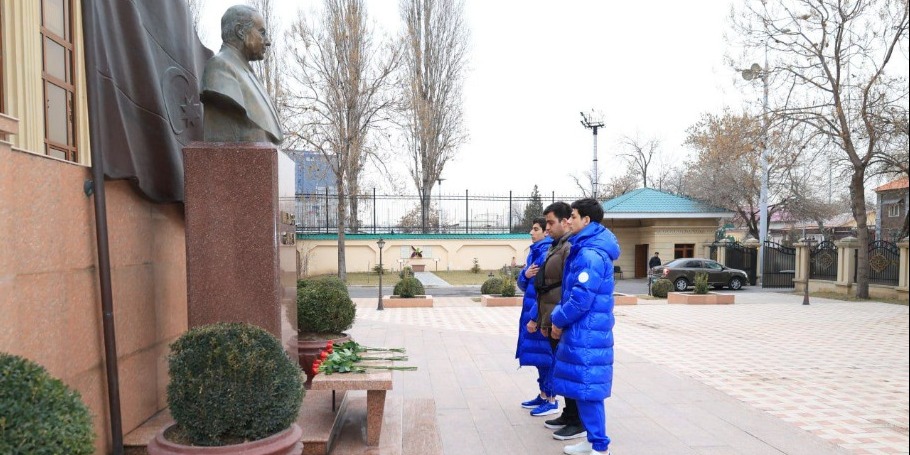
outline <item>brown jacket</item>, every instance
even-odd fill
[[[565,262],[568,256],[571,245],[568,240],[569,235],[567,233],[551,245],[546,257],[544,266],[537,276],[534,284],[538,292],[538,310],[537,321],[540,328],[549,330],[551,326],[550,316],[554,308],[561,301],[561,283]]]

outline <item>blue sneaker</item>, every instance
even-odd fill
[[[535,417],[555,414],[559,412],[558,401],[551,402],[546,402],[542,404],[530,412],[530,415]]]
[[[541,398],[538,394],[534,399],[527,401],[521,403],[521,407],[527,409],[534,409],[543,404],[547,403],[547,399]]]

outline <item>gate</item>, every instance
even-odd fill
[[[748,276],[750,285],[756,285],[757,259],[756,249],[745,247],[738,242],[726,244],[726,261],[725,266],[738,269],[745,271]]]
[[[898,286],[899,268],[899,249],[895,244],[887,241],[880,240],[871,242],[868,247],[868,257],[869,269],[868,271],[869,283],[893,286]]]
[[[712,260],[717,261],[717,250],[718,246],[716,243],[712,243],[709,247],[709,258]]]
[[[809,278],[812,279],[833,281],[837,280],[838,250],[835,244],[830,241],[823,241],[813,248],[810,249],[810,269]]]
[[[795,248],[787,247],[775,242],[765,241],[763,251],[762,272],[762,288],[794,288],[795,264]]]

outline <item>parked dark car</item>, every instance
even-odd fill
[[[676,291],[684,291],[694,284],[696,273],[707,273],[709,284],[717,288],[728,287],[734,290],[739,290],[749,282],[747,273],[742,270],[727,267],[711,259],[695,258],[679,258],[660,266],[652,268],[652,277],[671,280]]]

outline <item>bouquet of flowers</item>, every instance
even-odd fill
[[[406,351],[402,348],[381,348],[364,346],[352,340],[335,346],[330,339],[326,347],[314,361],[311,372],[315,375],[322,373],[329,375],[333,373],[364,373],[368,370],[414,370],[418,368],[411,366],[398,366],[367,364],[359,362],[368,361],[406,361],[408,357],[402,354]],[[395,354],[378,354],[370,355],[369,352],[383,352]]]

